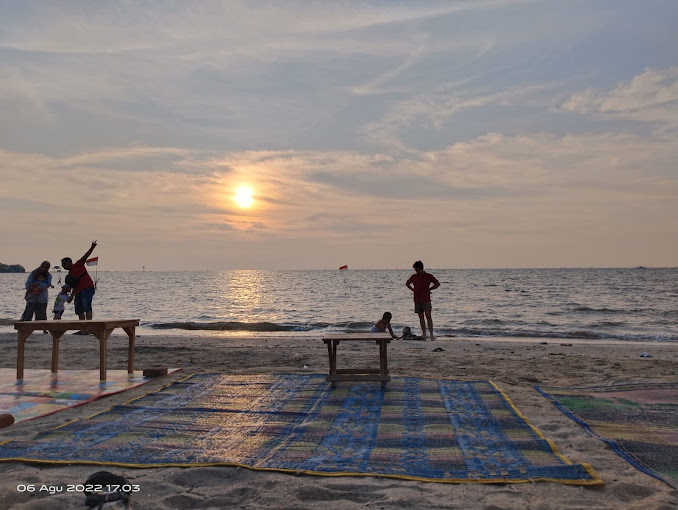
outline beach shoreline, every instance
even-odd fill
[[[678,506],[678,490],[635,469],[600,440],[595,439],[557,409],[534,389],[534,385],[563,387],[638,382],[675,382],[678,377],[678,343],[529,338],[449,338],[426,341],[392,341],[389,347],[389,365],[392,376],[494,381],[533,426],[554,442],[562,454],[572,462],[589,463],[605,483],[604,487],[582,487],[551,483],[483,484],[431,483],[368,477],[325,477],[256,471],[237,467],[209,467],[137,469],[111,466],[37,464],[20,462],[0,462],[0,489],[10,508],[24,509],[84,507],[84,495],[71,493],[27,493],[16,490],[20,484],[80,484],[94,471],[105,470],[120,474],[141,487],[132,497],[132,508],[301,508],[305,509],[418,508],[537,508],[667,509]],[[319,337],[179,336],[166,335],[138,335],[135,358],[137,370],[153,366],[182,367],[181,371],[142,386],[65,411],[0,429],[0,441],[31,439],[41,431],[101,412],[160,388],[193,373],[255,374],[260,373],[328,373],[327,349]],[[66,334],[61,339],[59,369],[98,369],[98,343],[94,338]],[[26,343],[26,368],[50,369],[50,335],[33,334]],[[339,362],[348,358],[361,364],[379,363],[375,352],[370,346],[347,343],[340,347]],[[114,333],[109,340],[108,369],[126,369],[126,337]],[[16,333],[1,333],[1,368],[16,368]]]

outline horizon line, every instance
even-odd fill
[[[433,271],[440,270],[457,270],[461,271],[468,270],[540,270],[563,269],[674,269],[678,269],[678,266],[640,266],[536,266],[528,267],[526,266],[504,267],[430,267],[424,269]],[[204,269],[113,269],[101,270],[102,273],[113,272],[210,272],[233,271],[341,271],[338,268],[256,268]],[[388,268],[366,267],[350,268],[350,267],[345,270],[362,271],[397,270],[412,270],[412,267],[394,267]],[[23,273],[13,273],[16,274],[25,274],[31,272],[27,270]],[[52,271],[55,272],[65,272],[64,270]],[[9,272],[4,274],[13,274]]]

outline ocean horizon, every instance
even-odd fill
[[[91,276],[98,278],[93,317],[137,318],[141,320],[139,335],[177,335],[320,336],[327,332],[352,332],[368,330],[386,310],[393,314],[392,324],[396,335],[407,325],[420,335],[419,317],[413,312],[412,294],[404,285],[412,269],[285,270],[174,271],[99,271],[89,267]],[[437,337],[514,337],[629,340],[678,342],[678,268],[639,267],[633,268],[426,269],[442,283],[432,294],[434,330]],[[25,305],[23,286],[29,273],[2,273],[0,280],[9,291],[8,298],[0,307],[0,331],[13,331],[12,324],[19,319]],[[48,319],[56,292],[66,273],[52,271],[54,289],[50,293]],[[63,319],[76,319],[72,305],[68,305]]]

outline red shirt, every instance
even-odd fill
[[[412,284],[414,288],[413,297],[415,303],[431,303],[430,283],[439,284],[438,280],[432,275],[423,271],[420,273],[415,273],[407,280],[406,284]]]
[[[76,278],[80,277],[78,284],[75,288],[74,295],[79,293],[86,288],[90,287],[94,287],[94,283],[87,271],[84,263],[80,260],[78,260],[70,267],[69,274]]]

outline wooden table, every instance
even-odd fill
[[[326,377],[326,380],[332,382],[332,387],[336,387],[336,381],[380,381],[382,389],[390,379],[387,358],[387,346],[391,339],[390,333],[367,333],[335,334],[326,334],[323,338],[324,343],[327,345],[329,357],[329,373]],[[355,368],[337,369],[337,346],[343,341],[374,342],[379,346],[379,354],[380,368]]]
[[[52,337],[52,355],[51,372],[58,372],[59,348],[59,341],[65,332],[71,330],[79,330],[86,331],[92,334],[99,340],[100,348],[100,380],[106,380],[107,340],[115,328],[122,328],[128,336],[129,340],[128,355],[128,373],[134,373],[135,328],[139,325],[140,319],[109,319],[105,320],[43,320],[14,322],[14,327],[18,332],[17,369],[17,379],[23,379],[24,371],[24,348],[26,340],[34,331],[48,330]],[[84,336],[83,341],[88,340]]]

